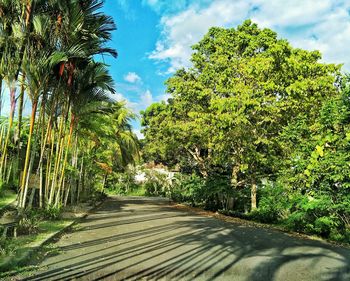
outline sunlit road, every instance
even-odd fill
[[[296,238],[281,232],[236,224],[228,223],[212,218],[204,217],[176,209],[170,206],[166,200],[135,197],[115,197],[109,199],[83,221],[75,231],[64,236],[56,243],[61,252],[44,260],[40,265],[40,269],[24,280],[231,280],[247,280],[254,281],[277,280],[285,281],[292,280],[300,281],[305,280],[350,280],[350,250],[320,242]]]

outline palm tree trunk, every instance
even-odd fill
[[[62,189],[62,193],[63,191],[63,186],[65,175],[66,164],[67,162],[68,152],[70,147],[72,135],[73,135],[74,125],[75,120],[74,119],[74,114],[72,113],[71,117],[70,128],[67,142],[66,147],[65,155],[61,169],[61,174],[59,184],[59,189]],[[57,202],[57,199],[56,200]]]
[[[78,156],[79,152],[78,143],[78,134],[75,135],[74,146],[74,153],[72,159],[72,167],[76,170],[78,170]],[[74,178],[72,175],[71,180],[71,189],[70,187],[71,198],[70,196],[71,205],[73,205],[75,201],[77,192],[78,182],[78,180],[75,175]]]
[[[47,158],[46,172],[45,187],[45,203],[47,204],[49,201],[49,191],[51,172],[51,167],[52,169],[51,160],[53,159],[54,151],[55,139],[55,134],[50,131],[51,133],[50,142],[51,140],[51,148],[49,154]]]
[[[16,176],[19,180],[19,182],[20,182],[21,160],[22,149],[21,148],[21,136],[22,122],[23,110],[24,96],[24,92],[25,88],[24,85],[25,77],[25,73],[23,73],[21,85],[20,96],[19,94],[18,114],[17,133],[17,171]]]
[[[17,133],[17,138],[19,139],[18,146],[18,156],[20,153],[20,142],[22,123],[23,110],[24,96],[24,92],[25,88],[24,85],[25,77],[25,73],[23,73],[22,77],[21,88],[19,97],[18,112],[18,116]]]
[[[51,182],[50,187],[51,185],[49,198],[48,203],[48,205],[51,205],[54,198],[54,197],[56,186],[57,175],[62,152],[63,140],[64,139],[63,134],[64,119],[65,118],[61,117],[59,128],[59,130],[57,140],[55,160],[53,170]]]
[[[1,117],[2,107],[2,78],[0,75],[0,115]]]
[[[39,174],[39,172],[42,167],[42,165],[44,157],[45,149],[47,142],[50,130],[51,130],[51,115],[48,121],[47,128],[45,134],[46,135],[42,138],[41,145],[41,150],[40,154],[39,163],[38,165],[37,172],[35,173]]]
[[[70,184],[69,184],[66,191],[63,205],[66,206],[67,206],[68,198],[71,186]]]
[[[10,139],[11,131],[13,125],[13,121],[15,109],[16,102],[15,95],[16,89],[15,87],[11,87],[10,92],[10,100],[11,104],[10,111],[8,128],[6,137],[3,149],[1,162],[0,165],[0,179],[2,179],[5,174],[5,160],[6,162],[8,144]]]
[[[28,138],[24,167],[21,184],[20,193],[22,194],[22,198],[21,196],[19,202],[19,207],[25,208],[25,196],[24,198],[26,183],[27,175],[29,162],[31,151],[31,147],[33,131],[35,123],[35,117],[37,109],[38,101],[34,100],[32,104],[32,110],[30,120],[30,126]]]
[[[26,181],[25,186],[23,197],[24,198],[23,203],[23,208],[26,207],[26,201],[29,187],[30,177],[32,173],[33,164],[35,156],[35,149],[32,149],[31,156],[29,164],[28,172],[27,173],[27,177]],[[31,209],[33,204],[34,194],[35,196],[36,187],[32,186],[31,188],[32,188],[28,204],[27,208]]]
[[[0,150],[2,153],[4,144],[4,138],[3,140],[5,133],[5,126],[3,125],[1,126],[0,137]]]
[[[26,17],[25,15],[25,20],[26,34],[22,42],[22,44],[19,52],[20,56],[20,58],[17,70],[16,72],[15,81],[19,80],[18,79],[19,74],[22,68],[22,64],[23,62],[26,45],[26,38],[28,38],[30,31],[28,28],[29,27],[30,29],[30,25],[29,24],[32,18],[33,14],[32,12],[33,10],[32,0],[26,0],[25,9]]]
[[[38,165],[36,173],[36,175],[40,177],[39,194],[39,207],[42,208],[43,198],[43,160],[46,146],[48,138],[49,133],[51,129],[51,115],[48,121],[47,128],[44,136],[43,137],[44,131],[43,129],[42,132],[42,138],[41,143],[40,156]],[[42,118],[43,125],[42,128],[44,125],[44,118]],[[45,114],[43,110],[41,114]]]
[[[42,208],[43,206],[43,169],[41,165],[40,171],[40,175],[39,180],[40,180],[39,185],[39,208]]]
[[[49,198],[48,205],[51,205],[55,197],[55,194],[59,193],[59,186],[57,185],[59,169],[63,154],[64,149],[63,148],[65,137],[62,137],[61,141],[58,136],[56,153],[55,157],[55,165],[53,171],[52,177],[50,194]]]
[[[84,168],[83,170],[84,164],[84,153],[81,158],[81,163],[79,175],[79,179],[77,191],[77,203],[79,203],[81,189],[83,188],[83,178]]]

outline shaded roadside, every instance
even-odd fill
[[[21,279],[26,280],[132,280],[147,279],[156,280],[286,280],[350,280],[350,250],[318,241],[299,239],[277,231],[240,224],[234,224],[172,208],[167,201],[156,199],[133,197],[114,197],[109,199],[83,221],[75,232],[66,235],[57,243],[60,253],[46,259],[39,265],[40,269],[32,276]]]

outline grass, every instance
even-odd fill
[[[58,220],[56,221],[43,221],[39,223],[39,232],[36,234],[22,236],[16,237],[18,238],[6,239],[4,244],[5,246],[0,253],[0,271],[3,273],[0,273],[0,279],[9,275],[9,271],[13,270],[26,263],[34,250],[38,249],[41,245],[41,244],[47,240],[53,235],[67,226],[72,223],[72,220]]]
[[[49,244],[44,245],[34,253],[31,257],[29,264],[24,266],[14,266],[9,270],[0,274],[0,278],[4,281],[8,281],[19,280],[18,278],[24,279],[24,278],[32,276],[39,268],[36,264],[43,260],[46,256],[53,255],[57,255],[61,252],[57,246],[53,243],[49,243]]]
[[[127,195],[132,196],[146,196],[146,189],[142,186],[140,186],[140,187],[132,189]]]
[[[123,190],[119,189],[106,189],[106,193],[109,195],[114,195],[133,196],[147,196],[145,187],[142,185],[135,186],[137,185],[130,187],[128,191]]]
[[[8,190],[2,190],[0,194],[0,210],[10,204],[16,200],[17,194],[15,192]]]

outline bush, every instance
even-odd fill
[[[61,206],[56,207],[54,206],[49,206],[45,209],[42,209],[41,211],[41,215],[43,219],[54,220],[59,220],[61,218],[62,210]]]
[[[146,180],[144,184],[143,184],[145,191],[146,195],[153,196],[170,196],[173,183],[172,179],[169,175],[168,173],[155,170],[146,170],[145,172],[146,176]]]
[[[258,190],[258,209],[251,211],[248,216],[250,219],[264,223],[276,223],[285,218],[290,214],[289,210],[291,205],[289,198],[290,190],[289,192],[282,186],[278,184],[270,183],[263,186]]]
[[[319,193],[312,196],[302,195],[296,196],[292,198],[293,206],[291,209],[291,214],[283,222],[286,227],[291,230],[313,234],[339,241],[349,242],[348,227],[339,215],[339,210],[338,205],[334,204],[332,198],[326,194]]]
[[[40,218],[37,216],[25,216],[27,217],[22,217],[19,221],[17,228],[17,231],[19,235],[26,235],[35,234],[39,232],[39,226]]]
[[[182,174],[176,174],[173,184],[170,190],[170,198],[177,202],[186,202],[192,205],[200,205],[204,203],[206,197],[205,195],[205,180],[194,174],[190,175]]]
[[[2,257],[14,255],[17,249],[16,245],[13,242],[12,244],[12,240],[4,237],[0,237],[0,257]]]
[[[135,175],[134,171],[130,170],[128,170],[124,173],[113,173],[113,174],[109,176],[109,178],[107,186],[107,192],[111,194],[122,195],[128,195],[131,190],[136,189],[134,188],[138,186],[135,182]]]
[[[247,216],[248,219],[253,220],[258,222],[267,223],[274,223],[278,222],[278,215],[274,210],[264,209],[258,209],[251,211]]]
[[[218,212],[224,215],[225,215],[238,218],[243,219],[249,220],[251,219],[248,214],[243,213],[238,211],[230,210],[218,210]]]

